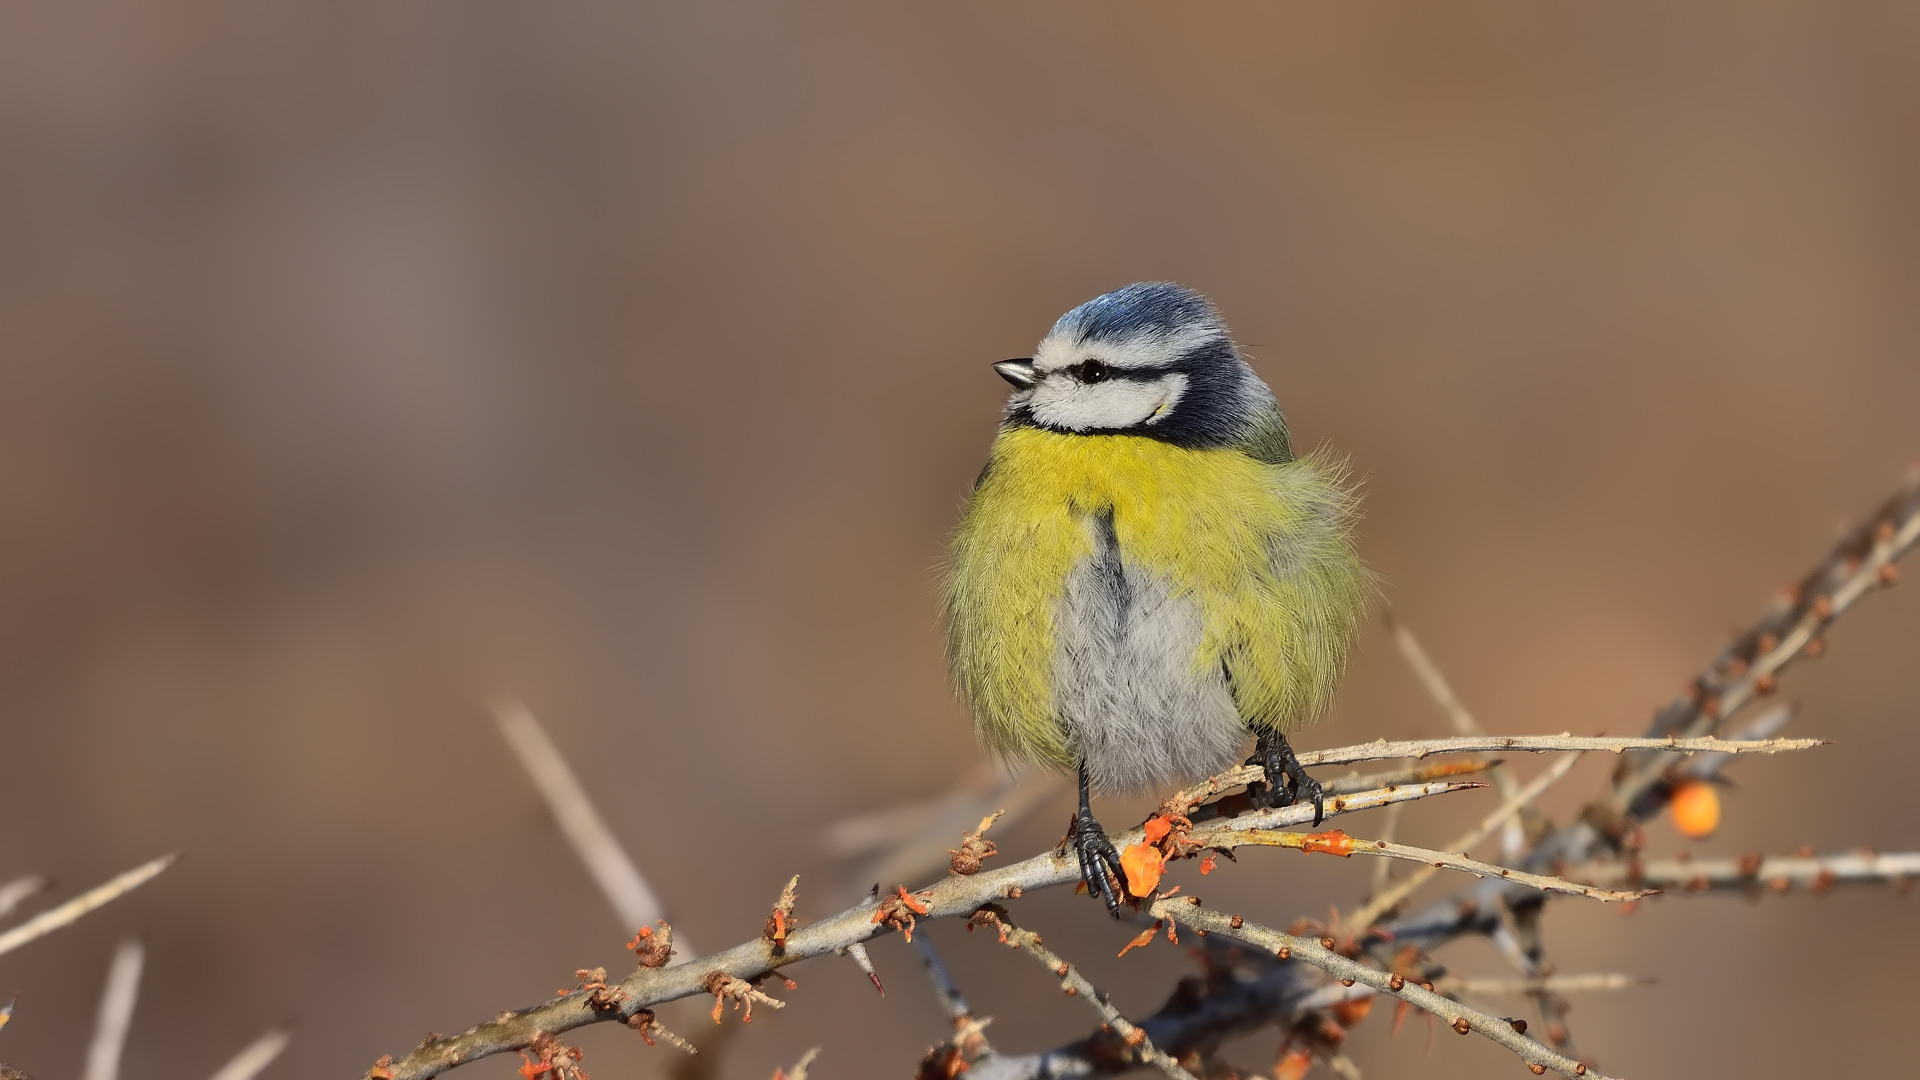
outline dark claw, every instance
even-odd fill
[[[1124,889],[1126,880],[1117,851],[1097,821],[1089,813],[1076,816],[1073,841],[1079,858],[1082,876],[1090,893],[1102,899],[1113,917],[1119,918],[1120,897],[1113,886],[1117,880]]]
[[[1303,797],[1310,798],[1315,807],[1314,826],[1319,826],[1324,818],[1324,787],[1304,770],[1284,736],[1277,733],[1263,732],[1259,735],[1255,753],[1246,764],[1261,766],[1268,778],[1267,782],[1249,785],[1248,793],[1255,808],[1264,809],[1293,805]]]

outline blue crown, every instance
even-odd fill
[[[1113,341],[1149,334],[1164,334],[1196,326],[1221,327],[1221,322],[1211,304],[1198,293],[1169,282],[1143,282],[1129,285],[1085,302],[1062,316],[1050,331],[1050,335],[1072,336],[1076,342]]]

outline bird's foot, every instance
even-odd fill
[[[1324,787],[1304,770],[1285,737],[1277,733],[1260,733],[1254,754],[1245,764],[1261,766],[1268,778],[1267,782],[1250,784],[1247,792],[1256,810],[1291,806],[1305,798],[1311,800],[1315,808],[1314,825],[1318,826],[1324,821]]]
[[[1120,894],[1116,892],[1116,883],[1123,892],[1126,888],[1126,877],[1117,851],[1103,829],[1090,813],[1083,811],[1075,816],[1072,832],[1072,844],[1078,855],[1083,880],[1090,894],[1103,899],[1112,917],[1119,918]]]

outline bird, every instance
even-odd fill
[[[1214,774],[1242,756],[1250,738],[1267,780],[1250,786],[1257,806],[1280,806],[1311,799],[1320,823],[1324,790],[1302,767],[1286,737],[1328,711],[1376,585],[1354,544],[1358,499],[1343,459],[1326,452],[1297,455],[1280,407],[1206,297],[1175,283],[1140,281],[1068,310],[1028,356],[991,364],[1012,389],[996,436],[947,546],[943,584],[946,653],[952,680],[985,749],[1008,765],[1039,765],[1078,779],[1079,804],[1069,835],[1086,886],[1116,918],[1127,879],[1115,848],[1091,811],[1091,796],[1148,792]]]

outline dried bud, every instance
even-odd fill
[[[672,956],[672,930],[665,920],[659,920],[657,932],[653,927],[642,927],[625,947],[635,953],[639,966],[643,968],[658,968],[664,966]]]
[[[1461,1016],[1453,1021],[1451,1026],[1457,1033],[1463,1035],[1468,1034],[1471,1030],[1471,1023],[1467,1017]]]
[[[1897,566],[1891,563],[1886,563],[1881,566],[1877,572],[1878,580],[1882,586],[1891,586],[1899,580],[1899,570]]]
[[[1237,914],[1230,917],[1229,926],[1233,929],[1238,929],[1242,928],[1244,924],[1244,920],[1241,915]]]
[[[1391,991],[1398,992],[1404,989],[1405,983],[1404,977],[1400,973],[1395,973],[1390,976],[1388,984]]]
[[[1524,1019],[1512,1018],[1507,1021],[1515,1032],[1524,1035],[1528,1029],[1528,1022]]]
[[[1536,1075],[1544,1075],[1546,1068],[1543,1064],[1535,1063],[1529,1063],[1529,1069]]]

